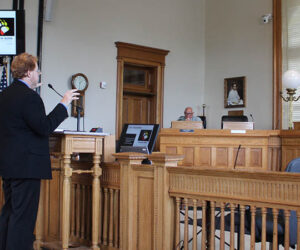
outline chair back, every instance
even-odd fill
[[[206,117],[207,116],[197,116],[202,120],[203,124],[203,128],[206,129],[207,128]]]

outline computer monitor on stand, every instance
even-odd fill
[[[157,137],[159,130],[159,124],[125,124],[122,131],[120,138],[119,145],[119,152],[138,152],[147,154],[151,154],[154,148],[154,147]],[[149,161],[144,161],[143,163],[148,163],[152,164]]]

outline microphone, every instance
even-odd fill
[[[48,84],[48,87],[51,89],[61,97],[65,97],[62,95],[57,91],[56,90],[53,86],[52,84]],[[81,109],[83,108],[79,106],[74,104],[74,103],[71,104],[80,109]]]
[[[237,168],[236,167],[238,155],[241,147],[241,143],[238,148],[236,156],[234,165],[233,169]]]
[[[48,87],[51,89],[61,97],[63,97],[60,93],[56,91],[52,85],[53,84],[48,84]]]

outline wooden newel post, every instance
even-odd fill
[[[179,161],[183,160],[184,156],[180,155],[168,155],[164,153],[154,153],[147,158],[152,161],[152,165],[154,166],[154,209],[157,213],[154,219],[154,230],[156,242],[155,249],[161,249],[159,250],[170,249],[174,249],[175,225],[174,226],[175,216],[175,203],[173,199],[169,195],[169,174],[166,167],[176,167]]]
[[[120,153],[113,155],[120,161],[120,249],[126,250],[127,249],[136,250],[140,249],[147,250],[157,249],[158,250],[173,249],[174,235],[174,202],[168,194],[169,186],[169,175],[166,167],[176,167],[178,162],[183,159],[183,156],[171,155],[167,155],[163,153],[154,153],[151,155],[147,155],[136,153]],[[152,161],[152,165],[144,165],[140,162],[146,158]]]
[[[134,199],[133,188],[133,167],[141,163],[142,160],[147,158],[144,154],[132,153],[119,153],[114,155],[120,163],[120,249],[124,250],[131,249],[133,250],[135,245],[132,239],[137,236],[133,234],[134,227],[136,223],[136,220],[133,221],[134,216],[133,212],[133,208],[137,204],[132,204]]]

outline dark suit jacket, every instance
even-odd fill
[[[58,104],[49,115],[45,115],[45,110],[43,102],[39,95],[33,90],[29,88],[22,82],[15,80],[11,85],[0,94],[0,176],[7,178],[27,178],[52,179],[49,151],[49,136],[68,115],[66,108],[62,104]]]

